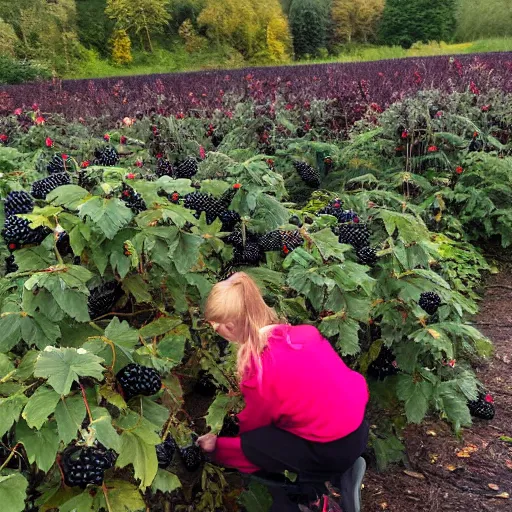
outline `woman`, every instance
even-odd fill
[[[256,283],[246,273],[236,273],[228,279],[215,285],[208,298],[204,316],[220,336],[238,345],[237,366],[241,390],[247,407],[238,415],[240,435],[234,438],[220,437],[208,434],[198,439],[198,445],[218,463],[248,473],[259,472],[281,473],[286,470],[296,473],[341,473],[350,468],[365,450],[368,436],[368,426],[364,419],[368,396],[366,381],[362,375],[349,369],[332,347],[313,326],[303,325],[294,327],[280,322],[273,310],[266,305]],[[280,512],[299,510],[286,496],[275,494],[273,509]]]

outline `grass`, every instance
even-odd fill
[[[262,63],[245,62],[240,55],[227,49],[213,50],[189,55],[181,45],[175,45],[172,51],[161,49],[156,50],[154,54],[134,53],[134,61],[130,66],[124,67],[115,66],[107,60],[101,59],[92,51],[87,52],[87,58],[81,62],[79,67],[64,78],[95,78],[163,73],[211,69],[236,68]],[[442,43],[417,44],[407,50],[397,46],[389,47],[385,46],[357,45],[343,47],[338,55],[298,62],[291,62],[287,64],[320,63],[349,62],[361,62],[412,57],[473,53],[512,51],[512,37],[506,38],[484,39],[466,43],[448,44]]]

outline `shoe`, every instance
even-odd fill
[[[299,505],[299,510],[302,512],[343,512],[340,506],[335,500],[330,497],[323,495],[320,499],[316,501],[309,504],[309,506]]]
[[[353,466],[342,475],[340,484],[341,498],[341,504],[343,512],[361,512],[361,486],[366,470],[366,461],[361,457],[355,461]]]

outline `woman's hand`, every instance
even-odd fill
[[[209,433],[198,438],[197,440],[197,444],[203,451],[207,453],[211,453],[215,451],[217,438],[217,435]]]

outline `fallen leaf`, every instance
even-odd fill
[[[450,464],[445,467],[448,471],[452,472],[456,470],[458,468],[454,465]]]
[[[385,502],[384,502],[380,504],[380,508],[383,510],[387,510],[388,508],[388,504]]]
[[[489,483],[488,486],[491,489],[497,491],[499,490],[499,486],[495,484],[491,483]]]
[[[406,470],[404,470],[404,473],[409,476],[413,478],[420,479],[425,479],[425,476],[422,474],[417,472]]]
[[[436,437],[437,435],[437,433],[433,430],[429,430],[426,432],[428,436]]]
[[[505,463],[506,467],[511,470],[512,470],[512,461],[510,460],[506,460]]]
[[[468,458],[472,455],[471,454],[476,452],[477,450],[478,452],[478,447],[472,444],[467,445],[467,446],[456,452],[457,457],[462,458]]]
[[[439,455],[437,454],[430,454],[430,462],[431,464],[435,464],[437,461],[439,457]]]
[[[494,497],[504,499],[509,499],[509,493],[505,492],[503,492],[499,494]]]

